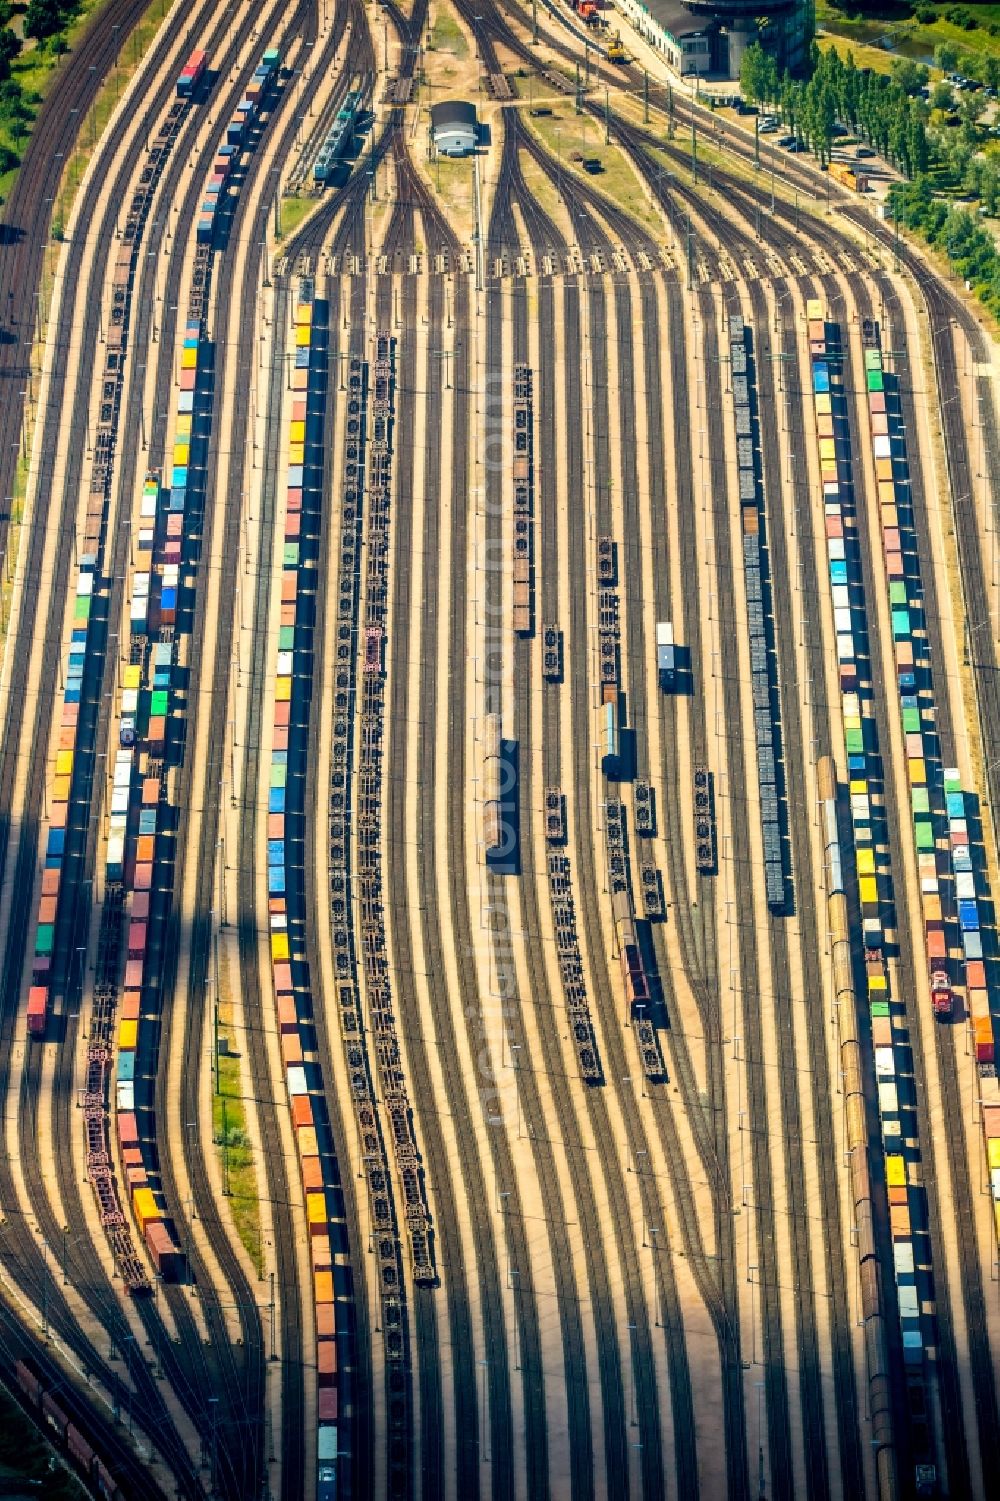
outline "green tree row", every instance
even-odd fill
[[[828,163],[838,121],[862,137],[908,176],[927,169],[931,158],[927,129],[929,106],[921,97],[914,98],[898,80],[857,67],[849,54],[845,61],[834,51],[813,51],[813,70],[808,80],[796,80],[786,73],[780,78],[774,59],[756,42],[743,53],[740,78],[741,90],[748,102],[775,107],[788,128],[814,151],[821,163]]]
[[[995,317],[1000,319],[1000,253],[993,238],[978,221],[978,216],[966,208],[950,205],[935,197],[930,179],[924,173],[909,182],[895,184],[890,191],[889,200],[890,211],[901,223],[918,232],[932,245],[944,250],[951,264]]]

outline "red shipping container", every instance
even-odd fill
[[[182,369],[180,373],[180,390],[184,392],[193,392],[195,389],[196,377],[196,371],[193,369]]]
[[[887,416],[873,411],[870,415],[871,428],[873,436],[888,436],[888,421]]]
[[[150,891],[152,884],[152,865],[144,864],[137,864],[135,868],[134,877],[134,885],[137,891]]]
[[[317,1192],[323,1189],[323,1181],[321,1159],[317,1156],[310,1155],[302,1158],[302,1176],[304,1189],[308,1192]]]
[[[296,600],[297,592],[297,575],[295,571],[282,574],[282,591],[281,598],[283,604],[291,604]]]
[[[274,724],[277,726],[283,726],[287,727],[289,723],[290,703],[286,701],[280,702],[274,704]]]
[[[27,1010],[27,1024],[29,1033],[33,1035],[40,1035],[44,1033],[47,1013],[48,999],[48,992],[45,987],[33,986],[29,990]]]
[[[132,1190],[139,1188],[146,1187],[148,1183],[147,1175],[144,1167],[140,1165],[126,1168],[125,1172],[125,1176],[128,1187]]]
[[[289,993],[293,990],[291,967],[289,963],[279,962],[274,965],[274,977],[275,989],[278,994]]]
[[[301,515],[294,513],[288,513],[285,519],[285,535],[286,539],[293,539],[300,537]]]
[[[272,749],[279,751],[284,751],[288,750],[289,730],[288,726],[274,726],[272,734]]]
[[[129,926],[128,937],[128,957],[137,959],[143,956],[146,948],[147,928],[145,922],[132,921]]]
[[[869,404],[871,412],[885,413],[885,396],[884,392],[869,392]]]
[[[47,868],[42,875],[42,884],[41,889],[44,896],[57,896],[59,891],[61,871]]]
[[[141,993],[137,990],[128,990],[124,992],[119,1014],[122,1020],[130,1020],[139,1021],[141,1012]]]
[[[1000,1138],[1000,1103],[988,1104],[984,1103],[982,1107],[982,1115],[984,1134],[987,1139]]]
[[[134,1113],[118,1113],[117,1118],[117,1127],[119,1142],[123,1148],[139,1145],[139,1137]]]
[[[49,816],[50,827],[57,829],[65,828],[67,820],[68,804],[64,803],[60,803],[50,802],[49,807],[50,811]]]
[[[827,538],[834,539],[838,539],[843,537],[843,524],[842,519],[838,516],[827,515],[825,522]]]
[[[268,839],[283,839],[285,819],[283,814],[268,814],[267,835]]]
[[[291,421],[305,421],[307,413],[307,400],[293,400]]]
[[[928,927],[926,934],[926,949],[928,960],[944,960],[947,956],[947,951],[943,927]]]
[[[321,1388],[318,1392],[318,1422],[323,1423],[333,1423],[337,1421],[338,1415],[338,1389],[334,1386]],[[325,1309],[329,1309],[332,1316],[333,1305],[320,1305]],[[317,1333],[318,1331],[318,1321],[319,1309],[317,1309]]]
[[[898,528],[883,528],[883,541],[884,551],[887,555],[891,553],[899,553],[901,549],[900,537]]]
[[[969,989],[986,989],[985,964],[982,960],[967,961],[965,977],[966,983]]]
[[[122,1156],[123,1164],[127,1167],[142,1166],[142,1154],[141,1149],[137,1146],[132,1146],[122,1149]]]
[[[64,703],[61,713],[61,722],[64,726],[75,725],[78,723],[79,713],[79,704],[75,703]]]
[[[301,511],[302,503],[302,491],[299,487],[287,490],[286,501],[286,510],[290,513],[296,513]]]
[[[124,983],[125,989],[136,990],[142,989],[143,965],[140,959],[130,959],[126,962]]]
[[[159,800],[160,792],[160,779],[156,777],[148,777],[143,779],[142,790],[142,804],[146,807],[156,806]]]
[[[39,923],[54,923],[56,920],[57,897],[43,895],[39,903],[38,920]]]
[[[33,975],[36,979],[44,981],[49,973],[51,966],[51,958],[47,956],[35,956],[32,969]]]
[[[886,565],[886,571],[889,578],[893,580],[903,578],[905,573],[903,561],[901,553],[886,553],[885,557]]]
[[[310,1126],[314,1124],[313,1114],[310,1096],[306,1095],[297,1095],[292,1097],[291,1108],[292,1122],[295,1127]]]
[[[144,921],[148,919],[149,913],[150,900],[148,892],[133,893],[131,907],[131,915],[133,919]]]

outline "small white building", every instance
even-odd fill
[[[465,101],[453,100],[431,105],[431,127],[433,144],[438,152],[448,156],[461,156],[474,152],[479,140],[479,133],[476,108],[473,104]]]

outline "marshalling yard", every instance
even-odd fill
[[[609,56],[568,8],[489,0],[190,4],[167,12],[97,138],[58,239],[48,229],[65,157],[142,6],[111,0],[63,72],[8,206],[0,251],[2,550],[0,721],[0,1377],[95,1495],[117,1498],[681,1498],[989,1498],[1000,1472],[1000,1094],[994,1065],[1000,618],[997,346],[963,289],[810,159],[778,153],[736,117]],[[439,160],[429,148],[429,104],[459,94],[476,101],[482,141],[474,157]]]

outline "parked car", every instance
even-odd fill
[[[871,148],[863,146],[857,146],[854,156],[858,159],[863,159],[872,158],[876,155],[875,151]]]
[[[789,147],[795,142],[796,138],[794,135],[787,135],[780,138],[777,142],[778,147],[785,149]]]

